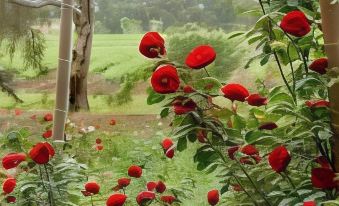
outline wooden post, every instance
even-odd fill
[[[325,51],[328,58],[329,64],[329,68],[335,68],[335,67],[339,68],[339,3],[331,4],[331,0],[320,0],[321,13],[322,21],[322,28],[324,35],[324,39]],[[336,171],[339,171],[339,81],[330,86],[329,91],[329,99],[331,103],[331,122],[332,130],[334,134],[334,143],[333,147],[334,159],[335,167]]]
[[[59,53],[58,66],[56,88],[56,93],[55,106],[53,128],[53,137],[56,142],[64,142],[64,137],[65,125],[68,111],[69,103],[69,86],[71,69],[72,57],[72,51],[73,29],[73,0],[62,0],[61,7],[60,37],[59,40]]]

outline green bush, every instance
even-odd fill
[[[183,27],[173,27],[167,32],[168,36],[167,40],[168,44],[167,46],[168,50],[168,58],[172,61],[177,62],[180,64],[184,64],[187,54],[195,47],[204,44],[209,44],[216,50],[217,56],[215,63],[211,66],[210,73],[221,80],[227,79],[229,73],[236,69],[240,66],[242,58],[240,57],[244,56],[244,49],[240,46],[237,45],[240,43],[233,40],[228,39],[229,35],[228,35],[222,30],[210,30],[200,27],[196,24],[187,24]]]
[[[134,19],[130,19],[127,17],[123,17],[120,21],[122,30],[124,34],[138,34],[143,32],[142,25],[142,21]]]

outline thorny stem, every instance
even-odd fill
[[[48,195],[50,206],[53,206],[54,204],[53,190],[52,189],[50,176],[47,168],[46,164],[44,164],[44,167],[46,174],[49,184],[49,190]]]
[[[258,206],[258,204],[248,192],[248,190],[247,192],[244,186],[243,186],[241,182],[236,175],[233,175],[234,178],[241,188],[245,193],[251,200],[254,204],[256,206]]]

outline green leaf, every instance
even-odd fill
[[[273,96],[269,99],[269,103],[270,105],[275,104],[283,103],[287,103],[291,105],[294,105],[294,102],[292,97],[286,93],[282,93],[284,92],[280,93],[279,93]]]
[[[155,92],[152,90],[151,90],[147,99],[147,103],[148,105],[152,105],[160,102],[164,100],[165,99],[165,95],[161,94],[159,94]]]
[[[186,136],[179,138],[177,145],[177,150],[180,152],[185,150],[186,148],[187,150],[187,140]]]
[[[210,77],[205,77],[207,78],[203,78],[194,83],[194,88],[195,88],[199,91],[203,92],[204,93],[215,94],[219,94],[219,91],[222,86],[222,84],[216,78]]]
[[[164,118],[168,116],[169,114],[170,109],[168,108],[164,108],[160,113],[161,118]]]
[[[245,32],[235,32],[235,33],[228,37],[228,39],[231,39],[245,34]]]

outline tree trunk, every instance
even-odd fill
[[[90,110],[87,95],[87,76],[89,69],[90,60],[94,27],[94,9],[93,0],[80,0],[81,14],[74,13],[74,23],[76,27],[77,38],[75,46],[73,50],[73,54],[72,71],[70,82],[70,111],[76,112],[81,111],[86,111]]]
[[[324,35],[325,51],[328,57],[329,64],[329,68],[335,68],[335,67],[339,68],[339,7],[339,3],[331,4],[331,0],[320,0],[321,13],[322,19],[322,27]],[[330,86],[329,91],[329,99],[331,103],[331,122],[332,130],[334,134],[334,141],[333,150],[335,167],[336,171],[339,171],[339,81]]]

